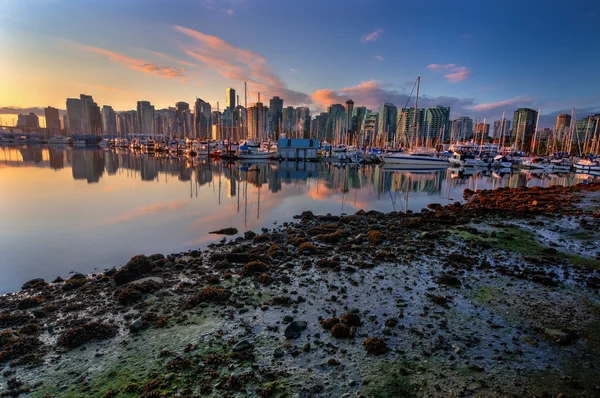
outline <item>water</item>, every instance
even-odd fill
[[[316,214],[353,213],[361,209],[383,211],[419,211],[430,203],[447,204],[462,200],[463,189],[487,189],[501,187],[567,185],[583,181],[579,175],[538,175],[521,172],[499,174],[486,171],[467,176],[456,169],[436,171],[397,171],[375,166],[340,168],[323,163],[276,162],[255,164],[228,164],[220,161],[175,159],[134,154],[128,151],[111,151],[33,146],[26,147],[0,146],[0,292],[16,291],[24,281],[37,277],[49,280],[76,271],[87,273],[124,264],[134,254],[173,253],[203,247],[222,238],[207,232],[227,227],[236,227],[239,231],[254,230],[291,220],[293,216],[309,209]]]

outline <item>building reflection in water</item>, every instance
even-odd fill
[[[229,163],[210,159],[194,160],[161,156],[140,155],[127,150],[108,151],[100,149],[60,147],[37,146],[0,147],[0,162],[10,167],[32,166],[50,168],[56,170],[71,167],[73,179],[94,183],[117,174],[144,181],[175,181],[189,183],[191,196],[198,196],[199,188],[212,184],[220,202],[223,194],[229,198],[248,194],[248,185],[259,189],[258,194],[264,195],[266,191],[277,195],[286,186],[306,187],[305,192],[311,188],[322,189],[319,199],[342,194],[342,201],[351,192],[380,200],[388,194],[395,210],[398,199],[408,202],[409,194],[417,192],[421,195],[438,197],[449,201],[462,199],[462,189],[491,189],[501,187],[568,185],[578,182],[580,177],[573,174],[549,175],[515,171],[506,173],[485,170],[479,171],[474,170],[444,169],[439,171],[391,170],[379,166],[353,167],[336,167],[330,164],[297,162]]]

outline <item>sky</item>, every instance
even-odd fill
[[[11,125],[15,114],[33,112],[43,116],[43,106],[65,109],[65,100],[87,92],[100,105],[110,105],[117,111],[135,109],[138,100],[149,100],[158,110],[182,101],[192,104],[197,97],[209,102],[216,109],[225,105],[225,88],[233,87],[244,103],[244,82],[248,82],[248,104],[256,102],[259,92],[264,103],[274,94],[284,98],[284,106],[308,106],[313,112],[322,111],[332,103],[344,103],[348,98],[375,111],[382,102],[390,102],[399,107],[414,106],[414,97],[408,99],[418,75],[421,79],[419,107],[438,105],[451,106],[451,118],[469,116],[481,121],[499,120],[505,110],[509,120],[517,107],[541,108],[541,127],[551,127],[557,114],[574,110],[577,118],[600,111],[600,0],[553,1],[549,0],[452,0],[407,1],[357,0],[169,0],[0,0],[0,116],[3,125]]]

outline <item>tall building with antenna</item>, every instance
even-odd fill
[[[235,89],[231,88],[227,88],[226,91],[226,108],[231,110],[232,112],[235,107],[236,105],[236,98]]]

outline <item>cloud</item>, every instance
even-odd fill
[[[121,216],[110,219],[106,221],[106,224],[113,224],[131,220],[137,218],[153,214],[163,213],[168,211],[177,210],[189,207],[189,203],[184,201],[169,201],[171,202],[159,203],[157,204],[139,207],[139,208],[129,212],[125,213]]]
[[[197,67],[198,65],[188,61],[178,59],[159,52],[152,51],[146,50],[142,50],[159,57],[163,58],[172,62],[178,63],[182,65],[185,65],[191,67]]]
[[[445,70],[453,68],[457,67],[456,66],[455,64],[431,64],[426,67],[429,69],[437,72],[438,71]]]
[[[407,93],[398,91],[392,88],[388,85],[382,84],[372,79],[351,87],[347,87],[337,90],[325,89],[321,89],[314,92],[311,97],[320,110],[334,103],[338,103],[342,104],[348,99],[354,100],[355,104],[365,106],[369,109],[376,111],[382,103],[387,102],[392,103],[399,107],[414,106],[414,97],[409,98]],[[473,99],[462,99],[447,96],[433,97],[424,95],[419,97],[419,107],[431,107],[436,105],[449,106],[454,110],[466,114],[475,103]]]
[[[215,36],[211,36],[185,27],[175,26],[176,30],[194,39],[194,46],[190,48],[184,48],[185,53],[208,66],[227,79],[242,82],[248,82],[250,91],[259,92],[267,96],[279,95],[292,105],[309,104],[311,98],[307,94],[289,89],[286,85],[270,67],[264,57],[250,50],[237,47]]]
[[[445,74],[444,77],[449,83],[455,83],[460,82],[466,79],[471,73],[470,69],[464,66],[459,66],[455,64],[431,64],[426,67],[434,72],[447,71],[450,73]]]
[[[455,83],[460,82],[466,79],[470,74],[470,69],[466,67],[463,66],[451,69],[450,73],[449,73],[445,75],[444,76],[449,83]]]
[[[187,69],[173,66],[160,66],[154,63],[146,62],[142,60],[136,59],[114,52],[104,49],[91,46],[80,46],[83,50],[103,55],[107,57],[115,63],[123,65],[133,69],[165,78],[178,78],[185,77],[184,73]]]
[[[361,37],[360,41],[363,43],[375,41],[379,39],[383,33],[384,31],[383,29],[379,28],[372,32],[366,34]]]
[[[297,72],[297,70],[293,68],[290,68],[289,71],[293,73]]]
[[[379,55],[378,55],[373,58],[379,61],[384,61],[384,57],[383,57]]]
[[[229,15],[233,15],[234,14],[234,10],[232,9],[226,9],[228,10],[224,10],[225,14]]]
[[[26,108],[11,106],[7,106],[5,107],[0,107],[0,114],[28,114],[33,112],[35,114],[39,116],[44,116],[44,108],[42,107],[26,107]]]
[[[533,100],[534,99],[522,96],[518,96],[513,98],[492,103],[487,103],[475,105],[471,108],[475,111],[483,112],[488,111],[494,110],[510,106],[524,106],[529,105],[533,103]]]

